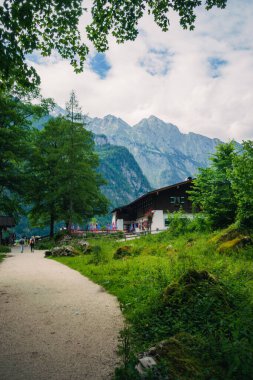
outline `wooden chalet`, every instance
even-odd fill
[[[162,230],[167,228],[168,212],[172,213],[181,209],[190,217],[192,217],[192,203],[189,199],[187,191],[191,189],[192,185],[192,178],[190,177],[185,181],[148,192],[139,198],[127,205],[116,208],[112,211],[112,224],[116,226],[118,230],[126,230],[130,231],[137,228],[140,230],[152,229],[150,230]]]

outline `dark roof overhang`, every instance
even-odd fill
[[[139,201],[150,195],[157,194],[157,196],[160,192],[168,190],[174,188],[178,188],[181,186],[192,183],[193,179],[192,178],[172,185],[170,185],[157,189],[153,190],[143,195],[132,202],[126,205],[121,206],[116,208],[111,211],[111,213],[122,210],[122,209],[127,208],[133,205]]]

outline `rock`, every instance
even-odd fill
[[[114,254],[114,259],[119,259],[123,258],[127,256],[131,256],[132,252],[132,246],[121,246],[123,247],[119,247]]]
[[[83,254],[84,253],[90,253],[92,249],[91,248],[90,244],[88,242],[84,240],[81,240],[76,243],[77,248],[81,250]]]
[[[196,299],[200,299],[206,296],[210,293],[217,296],[217,305],[219,304],[218,300],[223,297],[220,293],[221,289],[220,285],[215,277],[211,274],[206,271],[197,271],[192,269],[187,271],[184,275],[182,275],[178,281],[167,286],[164,291],[163,296],[164,303],[168,306],[169,305],[176,308],[180,305],[189,303],[189,307],[195,303]]]
[[[72,237],[69,235],[64,235],[61,239],[61,244],[67,243],[68,242],[72,240]]]
[[[253,241],[251,237],[249,236],[237,236],[237,237],[231,240],[223,242],[218,248],[217,250],[221,253],[226,252],[233,250],[237,250],[241,248],[243,248],[248,245],[253,245]]]
[[[138,372],[141,376],[141,377],[145,377],[146,371],[152,368],[157,365],[156,361],[155,360],[152,356],[146,356],[139,359],[139,363],[135,367]]]
[[[72,257],[78,255],[79,255],[79,253],[76,249],[71,246],[62,246],[60,247],[56,247],[52,249],[45,252],[45,256],[47,257],[50,256],[57,257],[68,256]]]
[[[211,274],[208,272],[204,270],[202,271],[198,271],[193,269],[189,269],[184,275],[182,275],[179,281],[180,284],[182,284],[186,285],[194,283],[194,284],[202,281],[206,281],[210,283],[216,283],[217,281],[215,277]]]
[[[165,374],[160,372],[159,363],[164,362],[168,365],[168,379],[175,379],[179,380],[192,379],[196,380],[199,379],[200,369],[200,364],[192,349],[196,344],[199,345],[199,339],[187,333],[181,333],[160,342],[146,352],[142,353],[138,363],[135,368],[138,372],[141,378],[163,379]]]
[[[210,239],[210,242],[218,245],[219,244],[229,241],[231,241],[241,236],[242,236],[242,232],[236,225],[232,225],[227,228],[223,230],[216,235]]]
[[[102,134],[106,136],[109,143],[118,146],[127,148],[136,160],[146,178],[147,178],[153,188],[157,188],[165,186],[169,183],[175,183],[188,176],[197,172],[199,167],[205,167],[209,165],[208,158],[215,150],[215,146],[219,143],[219,140],[210,138],[192,133],[186,134],[181,133],[177,127],[169,123],[164,122],[153,116],[143,120],[133,127],[133,128],[122,120],[113,116],[109,115],[102,119],[94,118],[89,121],[87,128],[97,135]]]
[[[51,251],[50,250],[46,250],[45,253],[45,257],[51,256]]]

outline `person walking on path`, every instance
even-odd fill
[[[20,252],[23,253],[24,251],[24,246],[25,242],[24,238],[22,238],[19,240],[20,248]]]
[[[30,239],[29,244],[30,244],[31,252],[34,252],[35,238],[33,235]]]

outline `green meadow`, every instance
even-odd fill
[[[103,287],[118,298],[126,321],[126,328],[121,332],[119,351],[122,357],[122,366],[115,371],[115,379],[138,379],[139,375],[134,368],[138,360],[137,356],[155,346],[154,355],[158,360],[158,366],[146,374],[146,378],[153,379],[248,379],[253,379],[252,369],[253,357],[253,246],[249,245],[242,248],[219,249],[221,245],[220,237],[224,233],[198,232],[187,232],[183,234],[167,232],[151,235],[125,242],[106,239],[89,239],[91,249],[90,253],[72,257],[56,258],[56,260],[78,271]]]

